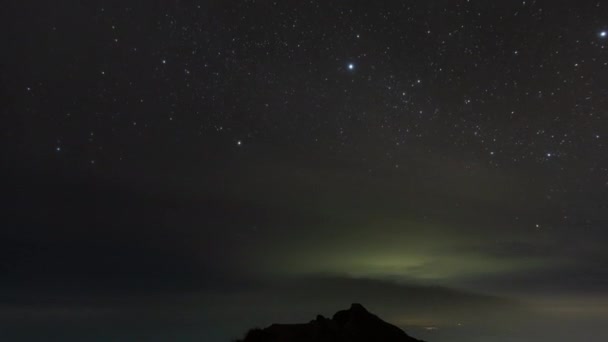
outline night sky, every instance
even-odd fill
[[[319,313],[329,315],[358,301],[379,316],[430,342],[608,341],[608,1],[278,1],[11,1],[3,6],[2,22],[0,157],[0,338],[4,341],[225,341],[242,336],[247,329],[276,322],[307,322]]]

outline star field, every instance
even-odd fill
[[[304,110],[292,107],[303,106],[308,110],[317,109],[298,127],[313,134],[320,129],[321,113],[330,107],[317,102],[332,93],[331,106],[338,112],[331,131],[344,131],[357,122],[370,123],[367,134],[379,125],[388,140],[404,139],[399,129],[409,128],[412,136],[441,143],[455,142],[460,148],[477,152],[479,158],[495,164],[482,153],[495,146],[511,158],[500,158],[504,164],[527,160],[542,162],[548,148],[569,150],[581,147],[602,147],[599,134],[592,129],[602,122],[596,106],[601,105],[601,90],[595,89],[596,81],[606,69],[604,42],[594,38],[591,30],[586,36],[578,32],[552,30],[552,36],[546,37],[545,31],[529,30],[543,22],[557,19],[530,5],[513,6],[511,15],[471,3],[444,10],[457,14],[444,25],[442,32],[425,31],[425,35],[415,35],[417,29],[435,26],[441,19],[429,12],[427,18],[418,23],[411,15],[425,8],[404,7],[394,11],[378,11],[375,15],[389,22],[405,19],[404,27],[389,25],[375,28],[350,10],[337,13],[345,25],[334,24],[332,36],[306,20],[298,29],[298,16],[311,20],[321,9],[319,4],[306,4],[300,8],[287,10],[274,3],[270,8],[278,13],[278,23],[254,25],[239,17],[233,24],[216,27],[212,33],[203,27],[204,9],[197,6],[188,18],[177,18],[181,13],[166,13],[157,20],[156,31],[162,37],[143,54],[131,36],[137,34],[132,27],[119,28],[121,18],[127,24],[132,9],[126,8],[113,15],[108,9],[100,8],[95,18],[100,25],[98,35],[107,40],[96,43],[104,48],[96,63],[76,64],[77,55],[66,56],[59,68],[80,70],[98,65],[100,78],[94,79],[100,94],[91,94],[112,113],[98,113],[102,122],[114,118],[116,126],[137,125],[137,116],[146,100],[132,95],[146,88],[145,82],[153,81],[158,86],[159,98],[151,100],[159,107],[150,118],[142,118],[143,132],[165,110],[165,120],[179,119],[178,107],[211,107],[212,115],[202,115],[196,128],[202,132],[230,128],[229,117],[237,124],[249,117],[256,122],[247,134],[263,137],[267,133],[254,126],[280,124],[290,120],[271,113],[286,111],[298,118]],[[241,82],[236,87],[255,84],[249,94],[234,92],[231,105],[219,102],[228,78]],[[349,59],[342,50],[355,55],[362,65],[360,72],[346,77],[339,73],[341,59]],[[32,97],[45,96],[43,80],[32,78],[24,91]],[[499,25],[517,24],[518,20],[530,26],[521,37],[513,37],[517,32],[498,32]],[[543,49],[533,46],[544,38],[559,42]],[[365,36],[344,33],[356,26]],[[61,63],[60,52],[52,49],[47,52]],[[244,3],[242,10],[255,10],[255,3]],[[377,106],[372,114],[366,111],[371,101]],[[140,69],[135,75],[123,73],[130,68]],[[467,25],[463,23],[470,16],[479,17]],[[274,36],[264,37],[261,32],[277,32]],[[313,56],[317,51],[323,51],[325,58]],[[396,64],[401,57],[406,57],[406,64]],[[54,26],[48,29],[53,34],[61,28]],[[66,73],[67,83],[76,74]],[[346,69],[355,70],[355,64],[350,62]],[[204,41],[212,48],[199,48]],[[309,103],[305,103],[305,93],[311,96]],[[303,85],[294,81],[304,76]],[[441,128],[443,134],[430,137]],[[218,45],[228,38],[227,47]],[[186,21],[177,29],[178,19]],[[123,114],[119,107],[130,107]],[[276,37],[279,31],[288,37]],[[157,64],[152,56],[160,56]]]
[[[387,163],[407,165],[403,151],[415,146],[429,153],[442,149],[463,156],[465,170],[478,162],[498,168],[541,168],[548,179],[556,180],[548,192],[564,193],[607,186],[608,165],[595,156],[606,154],[604,113],[606,89],[601,87],[608,67],[603,27],[597,14],[590,20],[582,20],[586,13],[604,11],[600,3],[569,11],[524,1],[498,7],[477,2],[458,2],[444,5],[419,3],[381,6],[373,11],[360,4],[337,6],[310,1],[298,5],[249,1],[230,6],[184,3],[177,6],[157,6],[149,19],[130,6],[89,8],[86,37],[76,36],[70,23],[52,17],[36,29],[48,36],[49,48],[27,57],[31,72],[18,80],[24,85],[17,108],[44,123],[37,149],[46,149],[71,162],[120,169],[120,161],[138,153],[135,142],[151,141],[168,154],[172,148],[196,154],[197,137],[221,140],[228,147],[231,140],[274,141],[301,149],[319,145],[333,152],[358,154],[367,169],[378,167],[358,145],[363,140],[378,147]],[[575,168],[578,181],[569,184],[559,181]],[[44,60],[53,62],[54,70],[37,70]],[[255,13],[270,12],[273,21],[264,21]],[[581,23],[574,28],[561,24],[572,20]],[[52,109],[52,115],[39,117],[46,107]]]

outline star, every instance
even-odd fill
[[[242,141],[240,140],[239,140],[236,142],[237,146],[241,146],[242,145]]]
[[[608,31],[601,31],[599,34],[600,37],[604,38],[608,36]]]
[[[348,69],[350,70],[354,70],[355,66],[353,63],[349,63],[348,65]]]

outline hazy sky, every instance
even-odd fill
[[[226,341],[240,336],[249,328],[277,322],[307,322],[319,314],[329,315],[358,301],[379,316],[430,342],[599,341],[607,340],[608,294],[608,196],[608,85],[608,4],[597,2],[485,1],[187,1],[183,0],[79,3],[13,2],[5,10],[7,29],[1,75],[3,119],[0,127],[3,227],[0,231],[0,339],[26,341],[185,341]]]

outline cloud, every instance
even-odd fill
[[[34,295],[36,301],[1,303],[0,314],[5,318],[4,323],[14,327],[38,325],[54,327],[61,331],[75,332],[66,327],[76,321],[80,327],[96,327],[107,324],[123,324],[127,322],[135,326],[151,327],[144,334],[150,334],[156,331],[153,327],[161,324],[165,330],[185,331],[184,325],[194,324],[200,338],[205,339],[204,327],[215,326],[222,332],[224,340],[238,336],[252,326],[263,326],[276,322],[306,322],[320,313],[329,316],[337,310],[348,306],[353,302],[361,302],[373,312],[390,321],[403,327],[420,327],[428,325],[445,326],[484,322],[488,323],[502,319],[511,319],[525,307],[510,299],[472,293],[443,287],[416,285],[369,279],[332,275],[319,275],[302,277],[279,277],[250,279],[240,278],[216,280],[215,286],[187,291],[118,294],[114,292],[86,294],[64,293],[50,293]],[[79,337],[84,338],[87,332],[79,331]],[[242,282],[249,284],[245,286],[234,285]],[[33,295],[31,291],[25,295]]]

